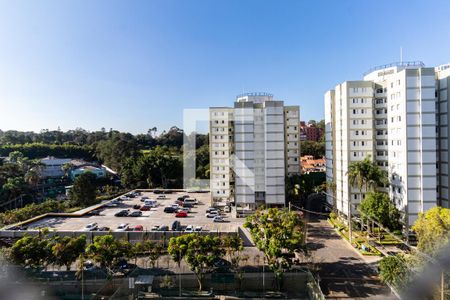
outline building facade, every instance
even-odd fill
[[[218,206],[232,204],[252,210],[260,205],[275,206],[285,206],[285,175],[300,174],[299,158],[300,154],[299,106],[284,106],[283,101],[273,100],[273,95],[265,93],[250,93],[238,96],[233,107],[216,107],[210,108],[210,172],[212,204]]]
[[[363,80],[343,82],[325,94],[325,103],[327,180],[334,183],[334,197],[328,196],[329,203],[334,203],[339,211],[347,215],[349,210],[355,213],[366,192],[350,185],[347,176],[348,168],[351,163],[370,157],[377,165],[388,173],[390,186],[380,189],[389,193],[391,199],[403,214],[405,225],[409,228],[421,213],[436,205],[448,203],[448,141],[446,133],[448,132],[447,111],[448,105],[446,89],[448,81],[448,70],[438,72],[438,68],[427,68],[420,62],[406,62],[377,67],[365,74]],[[444,91],[439,94],[437,89]]]
[[[322,128],[317,127],[316,124],[312,124],[310,123],[306,124],[306,122],[302,121],[300,122],[301,140],[304,141],[316,141],[316,142],[320,140],[324,133],[322,129]]]

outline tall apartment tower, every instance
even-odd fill
[[[436,158],[437,160],[437,168],[438,180],[437,184],[438,198],[438,205],[443,207],[450,208],[449,199],[449,166],[450,156],[449,152],[450,146],[449,134],[450,130],[449,114],[450,110],[449,92],[450,82],[450,64],[435,67],[436,75],[436,85],[437,107],[440,113],[436,116],[438,141],[437,146],[438,150]]]
[[[300,159],[299,106],[284,106],[283,101],[273,100],[273,95],[265,93],[249,93],[237,96],[233,108],[225,107],[216,107],[210,108],[210,171],[212,204],[216,206],[226,205],[230,203],[252,210],[260,205],[273,206],[285,206],[285,175],[300,174]]]
[[[347,215],[349,208],[355,213],[366,192],[350,185],[347,175],[349,164],[369,156],[379,166],[388,172],[390,185],[382,189],[389,193],[391,199],[403,214],[405,225],[409,228],[417,218],[418,213],[426,211],[437,204],[448,205],[448,102],[447,89],[450,72],[442,66],[440,71],[434,68],[427,68],[420,62],[402,62],[374,68],[364,75],[363,81],[346,81],[325,94],[325,101],[327,180],[334,183],[335,187],[329,194],[334,193],[334,197],[328,196],[329,203],[334,203],[339,211]]]

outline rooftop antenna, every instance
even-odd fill
[[[402,65],[403,63],[403,49],[401,45],[400,47],[400,61]]]

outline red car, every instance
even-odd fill
[[[150,207],[148,206],[142,206],[140,209],[140,211],[149,211],[150,209]]]
[[[186,217],[188,216],[187,212],[183,211],[178,211],[180,212],[177,212],[175,216],[178,217]]]
[[[136,225],[133,230],[134,231],[143,231],[143,226],[141,225]]]

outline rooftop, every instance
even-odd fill
[[[370,69],[363,74],[364,76],[375,71],[384,69],[392,67],[425,67],[425,64],[421,61],[402,61],[400,62],[393,62],[388,64],[376,66]]]

